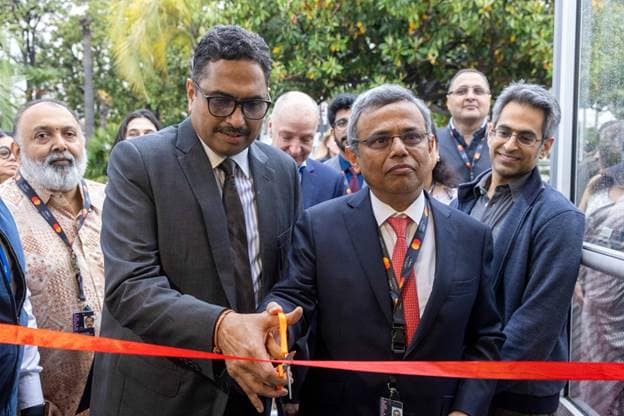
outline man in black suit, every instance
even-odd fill
[[[282,149],[296,161],[299,171],[303,203],[303,207],[307,208],[327,200],[344,195],[345,190],[345,182],[343,176],[334,169],[321,163],[309,158],[319,122],[320,115],[318,106],[312,97],[302,92],[296,91],[288,91],[277,99],[268,124],[268,130],[273,146]]]
[[[210,351],[215,349],[230,355],[263,355],[264,337],[256,346],[251,328],[274,325],[277,320],[267,314],[241,315],[237,312],[252,312],[280,275],[290,243],[292,226],[300,211],[299,182],[295,164],[286,154],[256,140],[269,105],[268,85],[271,63],[268,47],[262,38],[237,26],[216,26],[209,30],[196,47],[186,88],[191,116],[179,124],[137,139],[119,143],[112,152],[108,170],[109,180],[103,214],[102,249],[105,257],[106,285],[101,332],[105,336]],[[234,415],[256,414],[264,405],[252,394],[253,405],[228,377],[221,362],[182,360],[101,354],[95,362],[91,411],[93,415]],[[227,372],[248,381],[261,394],[274,397],[285,394],[285,390],[253,383],[263,377],[273,385],[284,384],[285,378],[278,377],[270,364],[257,364],[244,374],[237,373],[237,362],[226,362]]]
[[[369,188],[345,197],[329,201],[306,210],[295,226],[288,268],[288,278],[279,282],[263,302],[272,313],[281,308],[287,311],[304,309],[301,325],[291,327],[295,339],[303,334],[311,323],[317,329],[311,358],[321,360],[499,360],[499,347],[504,339],[490,281],[492,243],[489,229],[468,216],[429,197],[422,187],[434,153],[432,129],[427,107],[406,89],[393,85],[384,85],[361,94],[354,104],[348,130],[349,156],[361,169]],[[494,381],[396,376],[310,368],[301,390],[300,415],[379,415],[380,407],[400,409],[394,402],[402,402],[402,415],[441,416],[486,415],[495,385]]]

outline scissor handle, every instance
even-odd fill
[[[288,353],[287,332],[287,322],[286,315],[282,312],[278,313],[279,326],[280,346],[280,350],[282,355],[284,359]],[[280,377],[283,377],[285,374],[284,368],[282,364],[277,366],[277,372]]]

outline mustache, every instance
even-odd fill
[[[55,152],[47,156],[44,163],[47,165],[51,165],[53,163],[60,160],[68,160],[72,166],[75,165],[76,161],[75,157],[68,151],[63,151],[65,152]]]
[[[214,129],[215,134],[216,133],[221,133],[226,135],[235,136],[235,135],[248,136],[250,133],[250,129],[244,127],[236,128],[229,126],[219,126]]]

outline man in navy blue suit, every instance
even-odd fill
[[[288,277],[275,285],[263,302],[268,312],[303,310],[303,318],[291,328],[295,340],[313,324],[316,331],[311,358],[321,360],[498,360],[500,346],[504,340],[490,280],[492,245],[490,230],[469,216],[435,201],[423,190],[429,162],[434,157],[432,128],[427,107],[408,90],[395,85],[383,85],[362,94],[354,104],[348,131],[348,157],[361,168],[369,189],[313,207],[305,211],[295,226],[288,262]],[[310,368],[300,394],[300,415],[350,415],[369,416],[398,412],[406,416],[442,416],[486,415],[495,386],[493,381],[399,376]],[[270,341],[268,349],[275,351]]]
[[[315,101],[307,94],[297,91],[290,91],[280,96],[276,102],[268,124],[269,135],[272,140],[272,145],[284,151],[294,159],[299,170],[304,209],[324,201],[343,195],[345,190],[344,180],[338,172],[321,163],[309,158],[319,122],[319,109]]]

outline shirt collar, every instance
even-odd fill
[[[349,169],[351,166],[350,162],[345,159],[340,153],[339,156],[339,161],[341,169],[341,170],[345,171],[349,170]]]
[[[497,186],[495,193],[507,191],[511,192],[512,198],[515,201],[521,195],[521,191],[525,183],[532,172],[531,170],[523,175],[512,180],[509,183]],[[474,186],[473,191],[476,198],[487,194],[489,187],[492,173],[490,172],[483,176],[479,182]]]
[[[41,185],[37,180],[26,175],[20,170],[20,174],[28,183],[35,192],[39,198],[44,204],[48,205],[51,198],[53,197],[57,198],[63,195],[61,192],[55,192],[48,189]],[[84,194],[82,184],[81,182],[78,186],[81,198],[81,201],[84,201]],[[91,208],[93,208],[93,204],[91,201]]]
[[[230,157],[238,166],[239,168],[248,179],[250,176],[248,156],[248,147],[235,155]],[[220,155],[215,152],[198,136],[200,142],[208,158],[213,169],[216,169],[227,157]]]
[[[370,191],[371,203],[373,212],[378,226],[380,226],[385,223],[387,219],[393,216],[405,215],[411,219],[414,223],[418,224],[420,221],[424,210],[425,200],[424,192],[421,192],[418,198],[404,211],[398,212],[393,208],[379,199],[371,189]]]
[[[483,121],[480,127],[474,133],[474,138],[479,140],[480,139],[485,136],[487,129],[488,118],[486,117]],[[449,125],[452,132],[462,137],[460,132],[459,132],[455,126],[452,117],[449,122]]]
[[[297,167],[301,170],[301,169],[306,167],[307,165],[307,159],[305,160]]]

